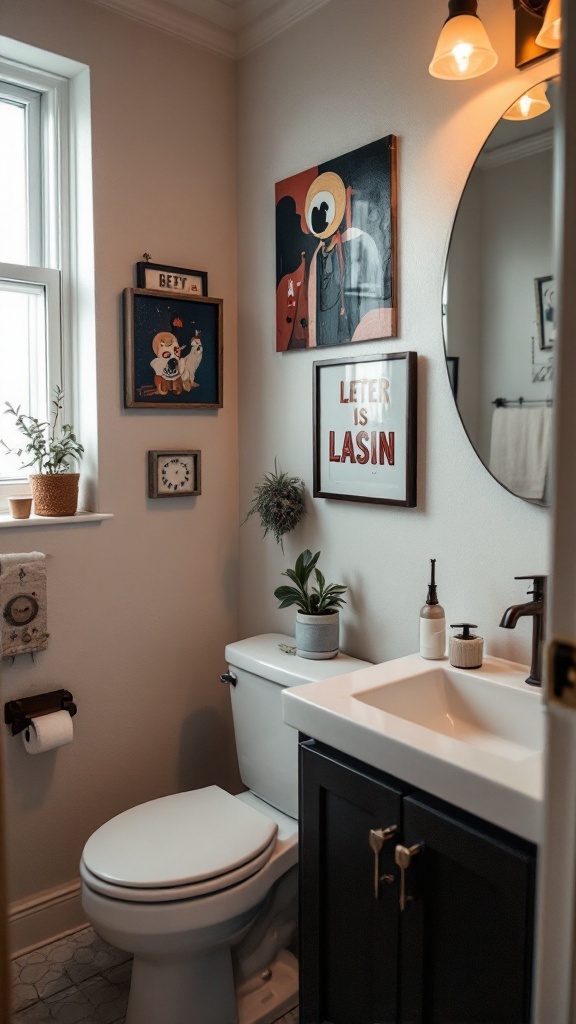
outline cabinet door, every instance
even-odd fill
[[[424,843],[423,851],[415,857],[406,874],[407,892],[415,898],[401,915],[401,1024],[518,1024],[529,1020],[532,958],[535,848],[530,844],[457,811],[429,796],[414,794],[404,799],[404,845]]]
[[[301,1024],[390,1024],[397,1021],[398,921],[397,885],[380,882],[378,900],[374,891],[375,856],[370,844],[370,830],[397,827],[399,833],[383,844],[379,859],[379,874],[394,875],[394,848],[401,829],[401,789],[374,779],[369,769],[352,761],[343,765],[312,743],[301,745],[300,808],[300,1000]]]

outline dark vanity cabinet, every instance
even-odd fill
[[[530,1019],[533,918],[536,849],[533,845],[387,775],[308,739],[300,745],[300,1024],[519,1024]]]

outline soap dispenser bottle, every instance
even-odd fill
[[[438,601],[435,579],[435,567],[436,559],[431,559],[431,579],[428,589],[428,594],[425,605],[420,610],[420,656],[426,659],[435,660],[444,658],[446,649],[446,622],[444,610]]]
[[[450,664],[457,668],[466,668],[473,669],[482,667],[483,647],[483,638],[473,634],[469,631],[478,627],[474,624],[464,623],[452,624],[450,628],[461,628],[463,632],[450,637],[449,644],[449,656]]]

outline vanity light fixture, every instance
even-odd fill
[[[480,76],[491,70],[497,63],[498,57],[491,45],[486,31],[477,13],[478,0],[448,0],[449,15],[441,31],[429,69],[430,74],[435,77],[448,80],[468,79]],[[522,68],[548,56],[561,45],[561,0],[512,0],[515,17],[515,67]]]
[[[449,15],[441,31],[429,69],[431,75],[438,78],[450,80],[466,79],[480,76],[491,70],[497,63],[498,57],[491,45],[486,30],[477,14],[478,0],[448,0]]]
[[[503,115],[503,119],[515,121],[527,120],[538,116],[550,109],[550,104],[546,95],[547,83],[543,82],[530,89],[511,105]]]
[[[552,49],[561,47],[561,0],[549,0],[545,13],[542,27],[535,40],[536,44],[542,47]]]
[[[515,67],[521,68],[547,57],[551,51],[557,50],[561,44],[561,0],[513,0],[515,16]]]

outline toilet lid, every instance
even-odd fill
[[[127,810],[101,826],[87,842],[83,852],[83,861],[91,874],[111,884],[131,888],[156,888],[182,886],[227,874],[251,862],[269,847],[271,853],[278,826],[275,822],[218,787],[211,787],[163,797]]]

